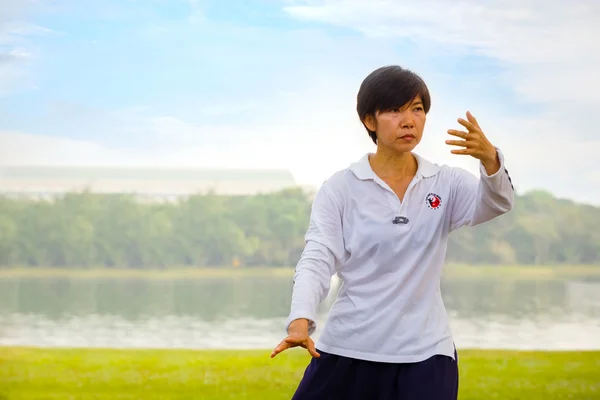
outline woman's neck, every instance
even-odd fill
[[[376,153],[369,155],[369,161],[374,172],[382,179],[389,178],[393,178],[410,177],[415,176],[418,168],[418,163],[412,152],[406,152],[400,153],[393,151],[386,151],[378,147]]]

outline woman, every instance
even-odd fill
[[[457,147],[451,153],[471,156],[479,160],[481,179],[460,168],[435,165],[412,151],[421,140],[431,101],[427,86],[419,76],[398,66],[387,66],[372,72],[362,83],[357,98],[358,115],[377,148],[375,154],[366,154],[362,159],[330,177],[319,190],[314,200],[304,251],[296,269],[290,314],[287,323],[288,336],[273,350],[272,357],[289,348],[303,346],[313,356],[293,399],[362,400],[412,399],[435,400],[457,399],[458,389],[458,359],[440,290],[440,280],[447,247],[448,234],[461,226],[473,226],[486,222],[511,210],[514,200],[514,190],[501,153],[485,136],[475,118],[468,111],[465,119],[458,119],[464,130],[447,130],[454,138],[445,142]],[[318,306],[328,294],[331,276],[337,273],[343,283],[316,346],[311,338],[316,328],[315,320]]]

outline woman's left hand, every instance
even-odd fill
[[[475,118],[468,110],[466,114],[467,120],[459,118],[457,122],[465,127],[468,131],[449,129],[448,134],[464,140],[446,140],[446,144],[451,145],[464,147],[464,148],[451,150],[452,154],[469,155],[481,161],[488,175],[492,175],[499,170],[500,166],[496,148],[492,144],[486,137]]]

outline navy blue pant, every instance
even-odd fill
[[[311,360],[292,400],[456,400],[458,395],[458,363],[448,356],[437,355],[421,362],[413,363],[385,363],[359,360],[326,353],[317,349],[321,356]],[[457,361],[456,350],[454,355]]]

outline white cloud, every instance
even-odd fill
[[[215,164],[223,164],[217,162],[225,154],[214,149],[193,146],[187,147],[143,149],[132,149],[112,148],[87,140],[78,140],[39,135],[33,135],[20,132],[0,130],[0,165],[83,165],[87,166],[104,165],[141,166],[211,166]],[[242,161],[239,165],[244,165]]]
[[[169,167],[229,168],[253,169],[257,168],[276,169],[282,168],[291,171],[298,184],[312,186],[319,185],[324,177],[323,172],[343,168],[348,161],[347,157],[331,156],[326,148],[311,150],[311,145],[303,144],[301,140],[290,144],[284,152],[281,144],[262,143],[250,148],[208,148],[204,146],[188,146],[146,149],[114,149],[90,141],[69,139],[27,134],[19,132],[0,130],[0,165],[27,165],[50,166],[56,165],[85,166],[106,166]]]
[[[600,2],[592,0],[580,0],[576,2],[528,0],[523,1],[491,0],[484,3],[472,0],[462,1],[431,0],[426,2],[410,0],[400,2],[385,0],[357,1],[324,0],[285,7],[286,12],[299,18],[320,21],[357,30],[367,35],[413,39],[420,43],[436,43],[458,49],[467,47],[483,55],[498,59],[509,67],[516,66],[517,70],[511,69],[509,75],[520,79],[515,85],[519,92],[531,100],[552,102],[567,96],[578,97],[570,101],[584,104],[591,99],[599,101],[600,76],[596,73],[600,58],[600,24]]]
[[[316,87],[302,94],[315,100],[307,102],[302,99],[274,112],[275,105],[263,110],[264,116],[251,126],[235,125],[196,125],[168,116],[156,117],[142,115],[143,107],[117,111],[105,111],[63,104],[50,110],[56,121],[63,120],[73,129],[71,137],[84,128],[88,139],[78,140],[0,130],[0,164],[69,165],[118,165],[189,166],[223,168],[284,168],[290,170],[300,184],[318,185],[336,170],[344,168],[373,146],[354,114],[352,90],[332,90],[324,94]],[[129,135],[126,145],[123,137]],[[341,107],[329,107],[336,103]],[[111,136],[115,140],[103,140]],[[341,147],[343,151],[331,151]],[[209,110],[212,115],[216,110]]]
[[[0,98],[19,90],[37,88],[29,75],[29,66],[36,56],[36,51],[29,40],[31,36],[52,32],[50,30],[28,22],[24,20],[44,4],[42,0],[0,0]]]
[[[310,85],[305,85],[294,93],[287,91],[260,97],[252,104],[243,101],[234,105],[233,110],[252,110],[254,120],[249,124],[232,121],[232,112],[226,113],[216,105],[207,109],[198,109],[197,114],[202,116],[200,125],[166,114],[158,114],[149,107],[142,106],[119,110],[105,110],[68,103],[55,103],[48,111],[47,130],[61,134],[62,138],[51,137],[42,131],[37,135],[5,131],[0,134],[0,164],[134,165],[195,166],[222,168],[284,168],[290,170],[300,184],[319,184],[336,170],[344,168],[373,146],[356,116],[355,105],[356,86],[347,84],[345,80],[328,76],[317,76]],[[66,139],[85,136],[84,140]]]
[[[317,32],[303,41],[297,38],[298,32],[286,33],[285,41],[298,72],[275,81],[281,93],[274,94],[271,87],[245,98],[236,98],[237,103],[224,109],[218,104],[197,110],[198,120],[193,122],[166,112],[140,107],[123,110],[100,110],[65,104],[51,109],[53,131],[69,137],[79,137],[86,131],[86,140],[63,139],[6,131],[0,132],[0,164],[138,165],[191,166],[241,168],[289,168],[300,183],[317,184],[373,148],[355,113],[356,91],[364,74],[384,63],[393,62],[410,63],[426,78],[434,97],[434,106],[428,120],[424,142],[418,147],[418,152],[437,162],[460,166],[477,173],[477,163],[474,159],[451,155],[445,143],[447,129],[456,126],[456,120],[471,106],[491,140],[505,152],[517,189],[547,188],[560,195],[597,203],[600,197],[599,170],[594,161],[600,149],[594,116],[583,111],[600,107],[599,77],[594,66],[599,64],[600,34],[594,21],[598,20],[600,4],[590,1],[545,3],[528,0],[520,3],[496,0],[488,2],[431,0],[423,2],[409,1],[312,1],[301,4],[290,1],[286,10],[295,17],[325,22],[357,30],[378,39],[332,36]],[[543,109],[540,113],[516,117],[506,109],[494,108],[495,97],[481,78],[479,93],[470,82],[451,82],[423,57],[398,53],[395,38],[411,39],[436,55],[454,52],[467,56],[476,53],[495,59],[505,68],[501,79],[520,96],[519,101],[541,103]],[[242,110],[253,114],[252,121],[237,122],[231,113]],[[14,55],[28,56],[30,46],[13,46]],[[275,59],[274,69],[288,73],[287,65]],[[240,57],[249,57],[255,50],[249,47]],[[467,84],[469,91],[448,91]],[[279,49],[265,38],[265,47]]]
[[[435,109],[426,130],[431,134],[447,131],[447,124],[465,111],[460,109],[461,105],[471,103],[493,142],[501,147],[507,155],[514,177],[523,189],[546,188],[557,194],[599,204],[600,188],[596,183],[600,168],[597,164],[600,142],[595,114],[600,105],[600,75],[597,71],[600,64],[600,1],[582,0],[576,2],[529,0],[522,1],[492,0],[486,2],[433,0],[425,1],[375,1],[312,0],[295,2],[284,9],[299,19],[318,21],[355,30],[371,37],[409,40],[437,54],[459,53],[467,58],[471,53],[495,59],[504,71],[498,76],[517,96],[516,102],[533,103],[542,111],[518,117],[492,107],[484,101],[495,96],[481,81],[482,100],[474,104],[464,97],[459,100],[450,96],[434,95]],[[439,161],[462,166],[475,172],[477,166],[470,160],[455,160],[433,142],[434,137],[427,135],[420,151]],[[435,84],[447,88],[453,84],[436,82]],[[463,95],[458,90],[455,95],[459,98]],[[428,70],[435,76],[435,67]]]
[[[398,2],[387,0],[357,1],[335,0],[320,0],[305,5],[286,6],[285,10],[296,17],[326,22],[358,30],[368,35],[400,36],[410,38],[427,38],[433,41],[450,44],[474,46],[483,52],[506,61],[515,62],[565,61],[566,56],[580,56],[582,51],[598,49],[597,42],[591,34],[597,32],[597,18],[600,12],[600,4],[594,1],[562,2],[551,2],[532,0],[519,1],[493,0],[483,3],[473,0],[454,2],[442,0],[431,0],[424,2],[409,0]],[[578,39],[577,43],[570,42],[574,38]]]
[[[188,22],[193,25],[207,22],[207,19],[199,0],[188,0],[191,11],[188,17]]]
[[[79,164],[86,165],[93,164],[101,160],[101,164],[114,162],[116,158],[114,152],[109,149],[104,148],[94,143],[82,141],[77,141],[52,137],[37,135],[33,135],[14,131],[0,130],[0,163],[4,165],[55,165],[66,161],[67,164],[75,165]]]
[[[3,54],[0,53],[0,97],[6,96],[10,93],[18,90],[22,88],[35,88],[35,84],[28,79],[26,68],[32,57],[31,53],[24,49],[19,49],[15,48],[8,52]]]

